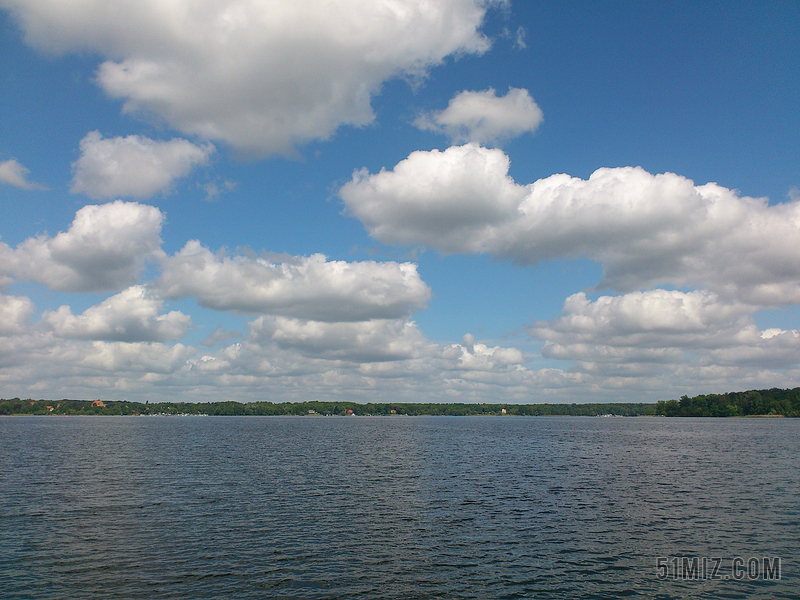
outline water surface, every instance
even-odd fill
[[[800,421],[785,419],[666,419],[662,418],[490,417],[2,417],[0,421],[0,596],[8,598],[476,598],[797,598],[800,545]],[[658,580],[656,562],[659,556],[723,557],[727,562],[721,573],[728,576],[733,557],[782,557],[781,581]]]

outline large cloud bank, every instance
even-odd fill
[[[705,287],[727,298],[767,306],[800,303],[800,201],[771,205],[764,199],[747,198],[713,183],[700,185],[673,173],[654,175],[635,167],[599,169],[586,180],[559,173],[523,186],[508,176],[509,159],[502,151],[469,144],[441,150],[415,152],[392,169],[373,174],[360,170],[339,191],[348,212],[360,220],[375,239],[394,245],[419,245],[450,253],[486,253],[525,264],[560,258],[588,258],[599,261],[605,271],[601,286],[624,292],[661,285]]]
[[[699,185],[674,173],[651,174],[637,167],[600,168],[586,180],[559,173],[523,186],[509,177],[509,156],[473,143],[441,150],[415,152],[392,168],[373,174],[361,169],[339,190],[348,214],[360,219],[372,237],[389,244],[433,248],[445,253],[482,253],[528,265],[553,259],[587,258],[599,262],[604,273],[598,287],[621,293],[591,298],[583,291],[566,298],[561,315],[552,320],[531,322],[526,329],[531,338],[542,342],[541,358],[569,366],[536,372],[540,382],[548,372],[555,380],[544,384],[544,393],[583,389],[593,397],[644,399],[648,393],[674,394],[677,381],[683,389],[716,390],[793,384],[800,374],[800,331],[777,328],[759,329],[754,316],[762,309],[800,304],[800,202],[796,197],[783,204],[769,204],[766,199],[749,198],[713,183]]]
[[[370,100],[386,80],[399,76],[422,76],[446,57],[458,53],[483,53],[490,43],[479,31],[487,8],[503,0],[444,0],[433,2],[414,0],[335,0],[324,2],[225,0],[144,0],[134,3],[122,1],[1,0],[0,4],[13,10],[25,31],[28,44],[55,53],[89,50],[105,57],[97,72],[97,82],[111,97],[123,99],[126,111],[154,114],[184,133],[225,142],[245,152],[261,154],[291,153],[294,146],[310,140],[329,138],[340,125],[364,126],[375,119]]]
[[[542,350],[543,357],[575,362],[574,372],[581,373],[606,388],[620,387],[631,390],[670,389],[670,378],[687,388],[711,387],[724,389],[787,385],[799,374],[797,367],[800,358],[800,331],[775,328],[760,331],[751,317],[752,307],[721,301],[715,294],[701,290],[689,292],[657,289],[618,296],[602,296],[591,302],[583,292],[571,296],[565,300],[562,314],[552,321],[538,321],[527,328],[531,336],[545,341]]]
[[[653,400],[695,389],[790,385],[799,374],[800,332],[775,328],[759,330],[752,317],[757,306],[706,290],[686,291],[654,289],[592,299],[582,292],[568,298],[556,319],[531,323],[526,330],[533,339],[542,340],[541,361],[566,361],[567,368],[529,365],[532,358],[518,349],[465,335],[460,343],[437,343],[427,338],[412,319],[413,313],[425,307],[432,294],[412,263],[335,261],[320,255],[294,257],[213,251],[194,240],[172,255],[163,253],[159,236],[164,214],[155,207],[119,201],[80,209],[69,229],[52,237],[44,235],[27,239],[15,248],[0,246],[5,277],[10,281],[35,281],[55,291],[105,291],[111,294],[79,313],[67,305],[38,314],[33,301],[24,295],[0,294],[0,394],[69,397],[215,399],[223,387],[228,399],[304,400],[309,398],[375,401],[496,401],[528,402],[570,400],[582,396],[596,400]],[[213,331],[202,348],[187,341],[194,325],[192,317],[168,304],[187,298],[206,308],[243,317],[243,332]],[[482,211],[483,218],[501,224],[503,212]],[[142,270],[148,261],[160,274]]]
[[[522,366],[525,360],[520,350],[482,343],[467,335],[461,344],[439,344],[427,339],[410,317],[425,306],[432,295],[413,263],[335,261],[319,255],[293,257],[212,251],[197,241],[189,241],[180,251],[167,256],[161,248],[160,232],[165,215],[157,208],[129,201],[81,207],[66,232],[29,238],[14,248],[0,244],[5,276],[9,282],[34,281],[54,291],[111,292],[106,298],[78,313],[66,304],[39,314],[31,298],[0,293],[0,394],[64,397],[149,398],[216,399],[222,386],[227,398],[246,400],[261,392],[278,401],[314,398],[380,400],[451,399],[480,400],[487,390],[522,398],[536,375]],[[192,316],[169,307],[167,302],[187,298],[213,310],[246,316],[246,333],[227,331],[202,351],[185,341],[193,326]],[[143,269],[148,262],[160,275]]]

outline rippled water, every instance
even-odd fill
[[[254,417],[164,418],[120,417],[0,417],[0,598],[600,598],[798,598],[800,538],[800,420],[751,419],[376,417]],[[657,556],[762,557],[782,557],[781,581],[686,581],[657,579]]]

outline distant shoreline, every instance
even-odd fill
[[[26,417],[49,418],[131,418],[171,418],[196,417],[226,417],[295,418],[299,417],[311,419],[318,418],[346,418],[345,415],[336,414],[324,415],[283,414],[269,415],[219,415],[182,413],[162,415],[150,414],[60,414],[50,413],[44,414],[16,413],[14,414],[0,414],[0,418],[22,418]],[[407,415],[397,415],[353,414],[348,416],[360,418],[395,418],[440,417],[444,418],[451,417],[463,418],[468,417],[493,418],[530,418],[541,419],[566,417],[573,418],[601,418],[605,415],[576,415],[560,414],[538,415],[492,415],[488,414],[450,415],[421,414]],[[695,417],[693,418],[758,419],[775,419],[798,418],[784,415],[752,415],[717,417]],[[645,419],[676,418],[687,418],[679,416],[649,415],[643,414],[641,415],[611,415],[615,418],[641,418]]]
[[[48,415],[83,416],[359,416],[575,416],[610,417],[627,416],[734,417],[800,417],[800,388],[788,389],[768,389],[695,396],[653,403],[511,404],[463,403],[361,403],[341,401],[272,402],[268,401],[248,402],[225,401],[202,403],[170,402],[145,403],[124,401],[82,400],[0,399],[0,416]]]

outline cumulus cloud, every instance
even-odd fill
[[[227,142],[240,150],[262,154],[290,153],[295,145],[311,140],[329,138],[341,124],[362,126],[374,121],[371,98],[386,80],[399,76],[423,77],[428,69],[453,54],[485,52],[491,44],[479,31],[487,9],[506,0],[444,0],[440,2],[352,0],[306,3],[293,1],[145,0],[133,4],[121,1],[93,0],[66,3],[59,0],[3,0],[21,22],[27,43],[49,52],[93,51],[107,58],[98,69],[97,80],[108,95],[125,100],[124,110],[155,114],[180,131]]]
[[[178,311],[171,311],[165,314],[159,314],[163,307],[163,301],[156,297],[143,286],[139,285],[127,289],[109,298],[100,304],[89,308],[80,315],[73,315],[68,306],[62,306],[56,311],[44,311],[41,321],[51,327],[58,336],[68,338],[113,341],[136,342],[154,341],[161,342],[180,339],[185,335],[191,323],[191,317]]]
[[[105,205],[88,205],[78,211],[69,229],[52,237],[42,235],[25,240],[14,249],[0,242],[0,273],[37,282],[59,291],[79,292],[119,290],[134,284],[148,260],[158,260],[162,256],[160,232],[164,216],[156,207],[116,201]]]
[[[371,236],[385,243],[401,245],[426,245],[449,253],[466,252],[475,253],[491,251],[492,230],[508,222],[526,196],[527,189],[518,185],[507,175],[510,161],[501,150],[483,148],[474,144],[448,148],[443,153],[437,150],[413,152],[390,171],[384,169],[373,175],[363,169],[354,173],[352,180],[344,185],[339,192],[348,213],[356,217],[365,225]]]
[[[196,353],[194,349],[180,344],[168,345],[157,343],[133,342],[135,343],[95,341],[83,348],[80,358],[73,367],[73,372],[79,369],[91,369],[96,377],[101,372],[105,378],[113,378],[115,387],[124,390],[138,383],[134,374],[142,376],[141,382],[154,382],[159,380],[158,375],[169,375],[180,371],[185,365],[187,360]],[[58,349],[60,357],[67,365],[71,363],[67,348],[76,348],[68,345]]]
[[[460,344],[451,344],[443,353],[444,357],[457,360],[457,369],[481,371],[488,371],[520,364],[525,362],[522,352],[518,348],[491,347],[477,341],[472,334],[466,334]]]
[[[209,156],[215,149],[209,144],[200,146],[183,139],[173,139],[169,141],[156,141],[137,135],[104,139],[97,130],[87,134],[80,142],[81,157],[73,164],[74,175],[70,192],[84,194],[94,199],[108,199],[122,196],[140,198],[146,198],[169,189],[175,180],[187,176],[194,166],[207,164]]]
[[[534,132],[543,120],[543,113],[526,89],[510,88],[505,96],[497,97],[494,89],[490,88],[484,91],[463,91],[451,99],[446,109],[422,115],[415,120],[415,125],[421,129],[428,130],[447,135],[454,142],[476,142],[484,144],[493,144],[530,132]]]
[[[552,321],[539,321],[526,328],[532,337],[543,340],[542,355],[548,358],[576,361],[576,370],[600,377],[617,377],[632,380],[639,378],[665,378],[682,371],[699,371],[703,368],[744,368],[755,364],[773,370],[796,368],[800,358],[800,333],[778,329],[759,330],[752,318],[755,307],[721,301],[714,293],[703,290],[688,292],[657,289],[618,296],[602,296],[591,302],[584,293],[573,294],[565,301],[562,314]]]
[[[751,343],[734,345],[717,348],[710,353],[713,364],[725,366],[742,365],[767,370],[796,368],[800,359],[800,330],[783,330],[774,328],[758,332],[758,339],[753,338]]]
[[[321,321],[358,321],[401,317],[425,307],[430,297],[430,289],[419,277],[416,265],[411,263],[328,261],[323,255],[317,254],[307,257],[290,257],[282,262],[275,262],[262,258],[214,254],[197,241],[189,241],[181,251],[163,261],[163,273],[156,285],[165,298],[195,297],[202,307],[253,314],[267,314]]]
[[[791,385],[800,373],[797,367],[800,350],[800,336],[796,331],[768,330],[752,334],[742,320],[738,344],[729,346],[650,348],[633,346],[634,339],[619,340],[618,345],[583,343],[582,349],[570,344],[568,326],[560,334],[573,368],[531,368],[519,349],[491,345],[468,335],[459,344],[441,345],[430,342],[406,319],[343,323],[318,322],[288,317],[260,317],[250,324],[248,336],[239,343],[204,353],[184,344],[67,339],[58,336],[48,324],[28,326],[20,319],[21,332],[5,335],[0,360],[0,396],[135,398],[141,400],[170,398],[187,401],[219,400],[219,388],[225,388],[225,398],[249,402],[255,397],[280,401],[309,399],[375,401],[473,401],[516,402],[573,401],[579,397],[596,401],[652,401],[679,395],[691,390],[738,389]],[[650,358],[638,359],[635,350],[651,354]]]
[[[795,200],[772,206],[764,199],[747,198],[716,184],[695,185],[691,180],[672,173],[653,175],[638,167],[600,168],[586,180],[559,173],[524,186],[508,177],[509,160],[502,151],[470,144],[441,151],[415,152],[392,169],[373,174],[361,169],[339,191],[347,212],[362,221],[372,237],[389,244],[425,246],[449,253],[485,253],[527,264],[558,258],[590,258],[598,261],[604,268],[603,286],[624,292],[661,285],[704,287],[728,298],[765,305],[800,303],[800,202]]]
[[[23,332],[35,310],[33,303],[26,297],[0,294],[0,336],[4,336]]]
[[[250,338],[258,343],[273,342],[280,348],[295,350],[303,355],[324,358],[328,360],[346,360],[354,363],[405,360],[418,357],[432,345],[423,335],[413,322],[402,319],[376,319],[358,322],[338,322],[334,323],[283,317],[260,317],[250,324]]]
[[[528,399],[539,383],[560,387],[577,376],[550,370],[540,373],[524,368],[519,350],[488,345],[476,340],[444,346],[430,342],[407,318],[343,323],[318,322],[286,317],[260,317],[251,323],[246,339],[218,350],[201,353],[189,346],[156,342],[93,341],[58,336],[50,320],[61,317],[51,312],[41,325],[31,326],[3,339],[5,353],[0,353],[0,394],[64,397],[87,397],[155,399],[168,395],[175,400],[194,401],[219,399],[219,389],[224,386],[226,399],[252,400],[254,393],[277,401],[317,399],[376,401],[419,401],[419,397],[435,400],[485,401],[487,394],[499,402]],[[75,317],[66,319],[82,328],[88,324]]]
[[[15,159],[11,159],[4,161],[0,161],[0,183],[4,183],[16,187],[27,190],[45,190],[49,188],[31,181],[28,178],[30,171]]]
[[[541,321],[528,328],[529,333],[535,337],[548,340],[549,347],[566,342],[573,345],[588,344],[604,344],[609,346],[650,347],[714,347],[733,343],[742,331],[752,329],[752,321],[744,317],[755,310],[751,306],[721,302],[716,294],[703,290],[689,292],[657,289],[618,296],[602,296],[591,302],[583,292],[572,295],[565,300],[561,316],[551,322]]]
[[[464,343],[442,346],[429,341],[410,320],[398,319],[348,323],[327,323],[281,317],[261,317],[250,323],[248,339],[215,356],[208,356],[196,367],[206,372],[247,375],[259,379],[264,377],[279,378],[293,387],[300,378],[315,393],[327,395],[344,391],[367,400],[401,398],[418,401],[420,393],[429,398],[453,399],[454,395],[465,399],[478,397],[480,390],[493,389],[499,394],[518,393],[533,380],[534,374],[519,363],[525,361],[518,349],[488,346],[473,339],[468,348]]]

